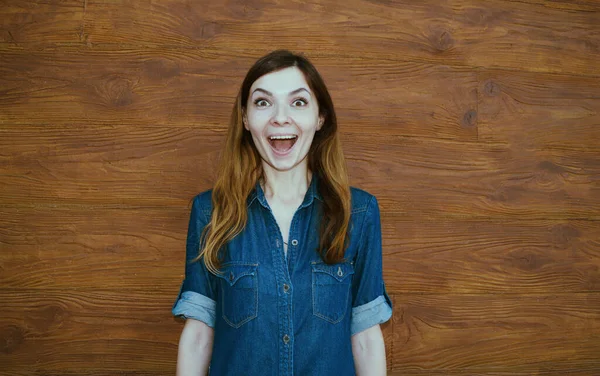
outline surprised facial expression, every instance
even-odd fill
[[[315,134],[322,127],[322,120],[319,116],[318,103],[303,74],[297,67],[290,67],[267,74],[255,81],[251,87],[244,117],[244,125],[246,130],[250,131],[255,145],[261,156],[263,163],[278,171],[288,171],[302,165],[306,166],[306,158]]]

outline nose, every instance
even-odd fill
[[[272,121],[275,125],[277,125],[281,126],[289,124],[290,122],[287,106],[283,105],[276,105],[274,111]]]

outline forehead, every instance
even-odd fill
[[[286,94],[290,92],[303,87],[310,91],[309,86],[301,70],[296,67],[289,67],[278,71],[272,72],[262,76],[254,82],[250,89],[251,94],[255,89],[260,88],[266,90],[274,94]]]

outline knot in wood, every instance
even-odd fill
[[[486,95],[491,96],[491,97],[499,95],[501,93],[501,89],[500,86],[493,81],[491,80],[490,80],[485,83],[484,87],[484,91]]]
[[[448,31],[443,30],[438,33],[435,33],[431,41],[434,47],[439,51],[443,52],[451,49],[454,45],[454,40],[451,35]]]
[[[2,338],[2,342],[0,345],[0,353],[5,354],[10,354],[14,352],[25,340],[25,330],[21,327],[14,325],[10,325],[0,329],[0,338]]]
[[[469,128],[474,127],[477,125],[477,113],[475,110],[471,109],[464,114],[462,121],[462,126],[465,127]]]

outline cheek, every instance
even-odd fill
[[[301,122],[304,129],[305,128],[312,129],[318,127],[319,117],[318,109],[314,108],[309,111],[304,111],[300,113],[299,122]]]
[[[260,111],[250,111],[247,118],[248,124],[248,128],[255,129],[263,128],[268,122],[271,117],[270,111],[266,110]]]
[[[299,125],[303,132],[313,132],[317,131],[318,127],[318,117],[311,115],[307,115],[297,119],[297,124]]]

